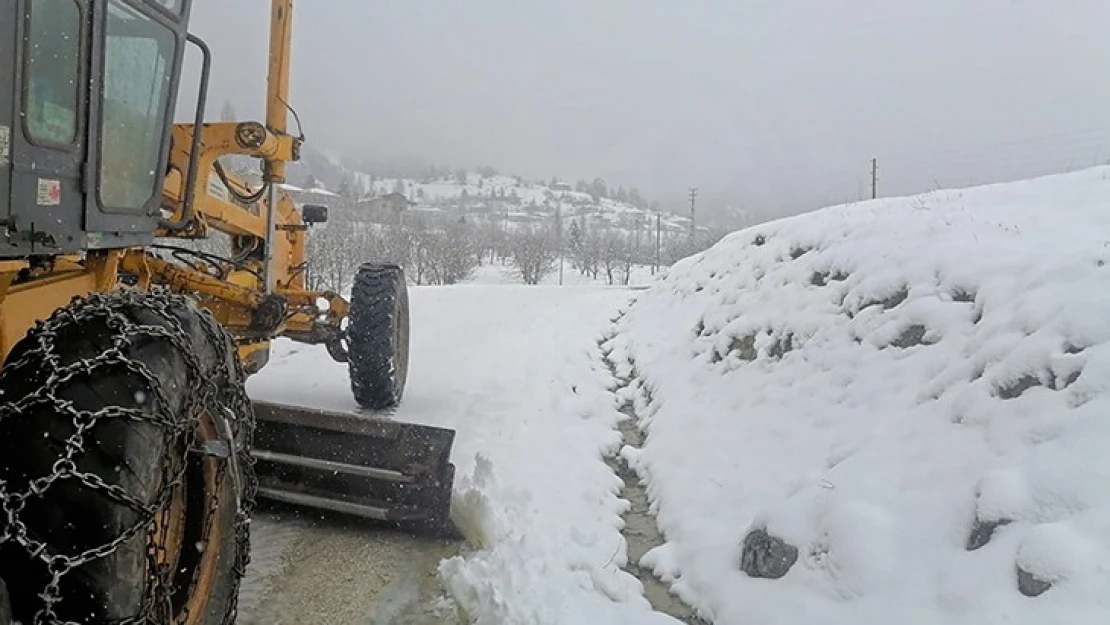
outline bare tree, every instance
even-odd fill
[[[411,264],[413,253],[412,237],[402,228],[396,227],[388,229],[383,241],[383,253],[382,260],[386,262],[390,262],[406,268]]]
[[[312,229],[306,240],[306,252],[309,263],[306,278],[309,288],[313,290],[328,290],[342,293],[349,287],[356,267],[364,260],[368,260],[375,255],[371,247],[373,242],[367,231],[367,225],[354,223],[343,220],[333,220],[326,225]]]
[[[431,250],[433,243],[434,233],[427,228],[423,223],[418,222],[414,227],[407,229],[406,233],[409,241],[410,251],[408,268],[410,273],[414,278],[417,285],[425,284],[430,278],[432,271],[433,254]]]
[[[445,227],[418,219],[403,227],[386,227],[382,245],[384,257],[405,267],[416,284],[454,284],[468,278],[479,264],[480,253],[475,229],[465,222],[448,223]]]
[[[625,256],[624,248],[626,247],[624,239],[619,233],[609,230],[602,235],[600,243],[600,261],[606,275],[607,283],[611,285],[615,284],[615,274],[621,265],[622,261]]]
[[[590,277],[595,280],[598,278],[601,268],[602,259],[604,255],[604,242],[602,234],[595,229],[586,233],[584,243],[584,262],[587,268],[587,272]]]
[[[494,264],[497,260],[504,246],[504,240],[506,237],[503,224],[499,224],[496,220],[491,218],[486,221],[482,226],[478,235],[479,245],[483,257],[488,256],[489,264]]]
[[[557,249],[554,239],[548,232],[526,232],[515,235],[511,243],[513,265],[523,282],[530,285],[536,285],[554,270],[558,255]]]
[[[499,228],[497,233],[493,236],[493,248],[491,256],[496,257],[502,266],[511,262],[512,258],[512,240],[515,232],[509,228],[507,223],[503,227]]]
[[[430,282],[434,284],[455,284],[469,277],[478,264],[479,257],[475,250],[477,246],[474,231],[464,222],[459,222],[433,234],[426,239],[428,247],[427,254]]]
[[[636,262],[636,249],[633,244],[632,237],[625,235],[621,235],[621,244],[619,256],[620,258],[620,279],[622,285],[626,286],[630,285],[632,269]]]
[[[348,210],[331,211],[329,223],[310,228],[306,240],[306,254],[308,261],[306,281],[309,288],[315,290],[329,290],[342,293],[349,289],[358,266],[367,261],[390,262],[406,265],[410,255],[410,244],[403,229],[356,221],[355,215]]]
[[[567,240],[567,252],[570,258],[572,266],[583,275],[587,275],[589,268],[589,250],[584,229],[584,225],[580,225],[578,221],[572,219]]]

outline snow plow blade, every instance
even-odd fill
[[[320,509],[439,532],[451,533],[450,506],[455,467],[449,460],[455,432],[448,429],[394,421],[390,419],[255,401],[256,428],[252,453],[259,482],[258,497],[299,506]]]

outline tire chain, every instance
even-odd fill
[[[46,382],[32,395],[0,404],[0,422],[38,406],[49,406],[60,414],[69,414],[77,428],[64,444],[64,455],[55,462],[50,475],[32,479],[25,490],[15,493],[0,479],[0,546],[13,541],[46,566],[52,579],[40,595],[45,605],[34,617],[33,625],[80,625],[57,617],[55,609],[62,600],[60,585],[66,574],[89,562],[110,555],[143,530],[148,533],[148,571],[151,576],[138,616],[118,621],[118,625],[161,625],[171,622],[172,571],[158,560],[166,546],[155,534],[153,519],[159,510],[165,515],[175,487],[181,484],[188,464],[168,453],[161,468],[166,479],[152,504],[148,505],[95,474],[79,471],[75,459],[84,452],[85,436],[101,419],[121,419],[151,423],[163,429],[173,448],[183,443],[190,454],[205,454],[198,444],[197,430],[207,406],[220,406],[226,415],[210,415],[215,419],[225,419],[235,437],[245,444],[226,440],[231,456],[221,464],[215,483],[222,483],[224,472],[238,463],[245,475],[234,481],[240,488],[235,528],[238,556],[233,568],[239,580],[249,564],[249,520],[257,488],[249,448],[253,439],[253,413],[242,384],[220,387],[219,380],[244,379],[232,341],[210,314],[183,297],[164,290],[140,291],[130,289],[78,298],[35,326],[37,343],[15,362],[5,364],[2,376],[40,361],[49,373]],[[106,544],[86,550],[74,556],[50,552],[49,545],[33,537],[19,516],[29,497],[42,495],[54,482],[64,479],[75,479],[88,488],[102,492],[110,500],[139,513],[139,521]],[[122,367],[142,378],[153,395],[149,413],[138,407],[108,406],[95,411],[80,410],[55,394],[61,386],[75,377],[111,367]],[[170,343],[184,359],[190,378],[200,387],[185,394],[185,405],[177,418],[153,374],[146,365],[127,356],[127,348],[146,338]],[[99,319],[114,330],[111,347],[94,357],[62,365],[54,346],[61,330]],[[188,335],[174,311],[195,310],[210,345],[217,351],[215,375],[206,375]],[[130,310],[153,311],[168,327],[139,324],[123,313]],[[234,623],[238,597],[231,598],[223,623]],[[208,518],[211,524],[220,501],[212,497]],[[210,525],[203,534],[210,536]]]

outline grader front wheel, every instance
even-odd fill
[[[404,272],[399,266],[384,264],[363,264],[354,278],[346,337],[352,391],[357,402],[363,407],[375,410],[390,409],[401,401],[407,376],[409,341],[409,304]]]
[[[253,417],[232,343],[216,321],[181,297],[160,293],[125,292],[90,296],[63,309],[32,330],[12,351],[0,377],[0,577],[7,584],[14,620],[26,623],[85,622],[140,622],[197,625],[225,625],[234,622],[238,587],[248,556],[247,525],[255,488],[249,456]]]

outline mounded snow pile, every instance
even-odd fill
[[[739,231],[705,253],[678,264],[631,308],[609,348],[634,364],[646,390],[638,403],[647,439],[638,461],[664,533],[673,590],[721,623],[800,624],[919,623],[1110,623],[1110,227],[1110,167],[1037,180],[841,206]]]

